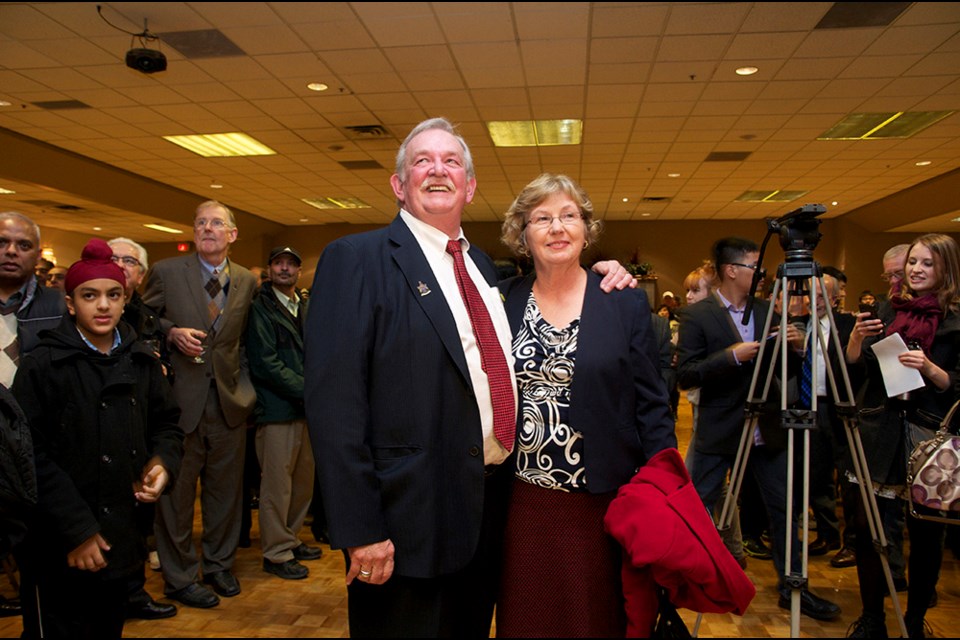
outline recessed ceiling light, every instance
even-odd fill
[[[925,112],[852,113],[846,116],[828,130],[818,136],[817,140],[847,140],[901,138],[908,138],[954,113],[954,111],[931,111]]]
[[[757,73],[759,69],[753,66],[745,66],[736,69],[735,74],[742,76],[747,76],[752,75]]]
[[[215,189],[222,189],[223,187],[224,186],[216,181],[213,181],[209,186],[210,188]]]
[[[640,214],[643,217],[649,217],[651,214],[649,212],[645,212]]]
[[[831,204],[833,206],[838,206],[839,204],[839,202],[837,201],[832,201]]]
[[[102,231],[102,227],[96,226],[95,226],[91,228],[95,231]]]
[[[320,92],[325,91],[329,88],[327,84],[319,82],[311,82],[306,85],[309,90]]]
[[[300,217],[299,222],[309,222],[309,219],[307,218],[301,218]]]
[[[11,105],[13,104],[11,102],[3,100],[0,100],[0,107],[12,106]]]
[[[175,229],[161,225],[155,224],[143,224],[144,227],[172,234],[182,234],[183,231]]]
[[[13,194],[17,193],[15,191],[2,188],[0,188],[0,194],[5,194],[3,195],[9,194]]]
[[[166,140],[204,157],[226,157],[276,155],[275,151],[246,134],[238,132],[231,133],[167,136],[162,136]]]
[[[925,161],[919,161],[915,163],[915,166],[927,166],[931,164],[931,161],[927,160],[923,160]]]
[[[960,222],[960,217],[956,218],[951,219],[951,222]]]
[[[493,121],[485,123],[496,147],[519,147],[573,145],[580,144],[582,137],[582,121],[577,119],[562,119],[558,120]]]
[[[370,205],[357,198],[343,197],[320,197],[318,198],[302,198],[302,202],[319,209],[350,209],[371,208]]]
[[[630,200],[628,198],[624,197],[623,199],[622,197],[622,202],[626,203]]]
[[[673,178],[680,177],[681,174],[679,173],[667,173],[668,177]]]

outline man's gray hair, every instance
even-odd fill
[[[225,205],[215,200],[209,200],[198,205],[195,215],[199,215],[201,211],[209,208],[218,207],[222,209],[227,215],[230,228],[237,228],[235,217],[232,211]]]
[[[117,237],[106,242],[112,248],[117,244],[124,243],[130,245],[139,254],[138,259],[144,272],[148,271],[148,255],[146,249],[138,243],[128,238],[122,237]]]
[[[898,244],[891,248],[886,251],[883,257],[883,260],[891,260],[901,255],[905,255],[910,248],[910,244]]]
[[[469,179],[475,178],[475,173],[472,156],[469,147],[454,125],[445,118],[439,117],[426,120],[420,123],[410,132],[401,145],[397,153],[395,171],[401,182],[405,181],[405,168],[406,150],[411,140],[418,135],[426,131],[435,129],[444,131],[455,137],[462,149],[465,168]]]
[[[31,227],[35,234],[38,247],[40,243],[40,227],[32,219],[21,213],[13,211],[7,211],[3,212],[0,212],[0,220],[14,219],[22,222]]]

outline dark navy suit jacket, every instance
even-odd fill
[[[395,572],[403,576],[429,578],[457,571],[468,563],[477,549],[485,500],[483,443],[479,412],[455,320],[423,252],[405,222],[399,216],[386,228],[340,238],[326,247],[317,266],[305,334],[305,402],[310,434],[333,547],[343,548],[369,544],[390,538],[395,546]],[[469,254],[492,287],[496,284],[496,270],[490,258],[472,247]]]
[[[571,384],[570,425],[583,434],[584,456],[588,491],[595,493],[613,491],[626,484],[647,460],[662,449],[677,446],[674,423],[671,416],[666,389],[660,373],[659,350],[652,328],[650,307],[644,291],[630,289],[606,294],[599,288],[600,277],[589,271],[580,323],[574,373]],[[522,322],[523,313],[536,276],[513,278],[501,284],[512,332],[516,335]]]

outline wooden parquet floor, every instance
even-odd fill
[[[235,569],[243,590],[239,596],[222,600],[220,606],[205,610],[180,607],[177,617],[156,621],[131,620],[127,622],[123,636],[132,638],[183,637],[207,638],[212,637],[348,637],[343,555],[324,546],[324,555],[320,560],[305,563],[310,569],[309,578],[298,581],[285,581],[262,571],[256,520],[254,516],[253,547],[239,550]],[[708,614],[703,616],[699,637],[790,637],[790,612],[779,608],[772,562],[750,559],[747,572],[756,585],[758,593],[745,616]],[[860,612],[856,568],[835,569],[829,563],[832,554],[810,558],[808,568],[811,590],[841,605],[844,615],[836,622],[821,622],[800,616],[800,637],[843,637]],[[938,588],[939,604],[928,612],[927,619],[937,637],[958,637],[960,615],[960,561],[947,549]],[[691,417],[689,405],[682,398],[678,426],[681,453],[685,452],[690,436]],[[18,637],[21,630],[20,618],[0,618],[0,637]],[[147,589],[156,597],[162,596],[162,579],[160,573],[148,570]],[[892,609],[888,604],[887,622],[891,637],[899,636]],[[682,609],[681,614],[692,630],[697,614]],[[0,594],[10,597],[12,593],[5,580],[0,577]],[[306,527],[300,536],[306,543],[315,544]],[[906,606],[906,593],[898,594],[902,608]]]

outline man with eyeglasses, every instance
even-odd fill
[[[240,593],[240,585],[232,571],[240,536],[246,421],[257,400],[241,346],[250,307],[257,285],[256,278],[244,267],[228,259],[229,248],[239,233],[231,210],[217,201],[207,201],[197,207],[194,223],[196,253],[158,261],[147,273],[143,301],[158,313],[175,373],[172,391],[182,411],[180,425],[185,433],[184,456],[179,477],[157,503],[156,536],[167,596],[189,607],[207,608],[218,605],[220,596],[231,597]],[[197,479],[201,482],[202,538],[202,557],[198,556],[192,537]],[[213,592],[200,582],[204,582],[212,586]]]
[[[712,250],[720,285],[715,294],[687,308],[680,326],[678,380],[681,388],[700,387],[699,416],[693,454],[689,462],[691,478],[709,513],[713,513],[734,462],[745,425],[747,397],[754,372],[764,326],[770,306],[767,300],[754,299],[747,323],[743,321],[759,256],[758,246],[749,239],[730,237],[717,241]],[[747,468],[755,477],[770,520],[773,559],[778,579],[779,607],[790,610],[790,589],[783,580],[785,567],[787,458],[785,431],[764,419],[752,435],[753,447]],[[820,620],[833,620],[841,614],[838,606],[804,589],[801,593],[801,613]],[[794,531],[790,567],[795,572],[800,569],[800,542]],[[768,347],[758,380],[765,380],[773,349]],[[799,330],[791,325],[788,329],[788,339],[799,339]]]
[[[889,284],[888,296],[899,295],[904,275],[904,265],[910,244],[898,244],[886,251],[882,259],[883,271],[881,278]]]

